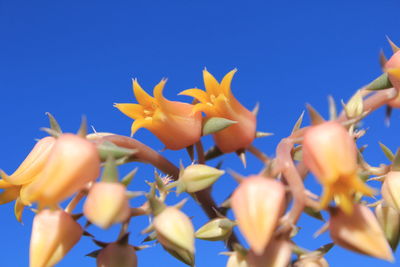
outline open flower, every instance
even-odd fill
[[[174,150],[178,150],[189,146],[199,141],[201,134],[201,116],[200,112],[192,112],[193,105],[185,103],[167,100],[162,93],[166,80],[164,79],[154,87],[154,98],[145,92],[136,80],[133,80],[133,88],[134,94],[139,104],[115,104],[116,108],[129,117],[134,119],[131,129],[132,136],[139,128],[145,128],[149,130],[160,139],[163,144],[169,149]]]
[[[225,153],[229,153],[246,148],[253,142],[256,134],[256,119],[254,114],[243,106],[233,95],[231,91],[231,82],[236,70],[236,69],[227,73],[220,83],[206,70],[203,71],[204,84],[206,89],[205,91],[198,89],[189,89],[182,92],[179,94],[191,96],[197,99],[200,103],[196,104],[194,108],[194,112],[201,111],[205,113],[208,118],[215,117],[219,117],[238,122],[214,134],[213,135],[216,144],[221,151]]]
[[[303,143],[303,159],[305,164],[317,178],[324,188],[323,194],[321,198],[321,208],[326,208],[333,197],[337,197],[340,206],[346,214],[351,214],[353,207],[353,196],[356,191],[371,196],[373,192],[358,176],[357,172],[358,168],[357,161],[357,149],[354,140],[343,126],[337,122],[325,122],[318,125],[310,127],[305,133]]]

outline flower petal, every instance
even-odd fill
[[[131,130],[131,136],[133,136],[136,132],[138,129],[143,128],[147,128],[152,125],[152,120],[151,118],[149,119],[140,119],[136,120],[132,123]]]
[[[18,197],[16,200],[14,207],[14,212],[16,219],[20,222],[22,222],[22,214],[25,206],[22,202],[20,198]]]
[[[140,104],[146,107],[147,106],[151,106],[154,100],[155,99],[143,90],[143,89],[139,84],[135,78],[133,81],[133,88],[134,94],[136,98],[139,103]]]
[[[194,98],[203,103],[206,103],[210,101],[207,92],[204,91],[200,89],[194,88],[192,89],[188,89],[183,91],[179,93],[179,95],[183,95],[190,96]]]
[[[144,110],[143,106],[139,104],[127,104],[123,103],[119,104],[118,103],[114,104],[114,108],[115,107],[121,111],[121,112],[127,116],[136,120],[137,119],[143,118]]]
[[[219,84],[217,80],[215,79],[213,75],[209,73],[205,68],[203,71],[203,77],[206,90],[207,93],[211,95],[217,95],[220,93],[219,90]]]
[[[18,197],[20,190],[21,187],[19,186],[15,186],[5,189],[0,195],[0,205],[8,203],[14,200]]]
[[[221,82],[220,87],[220,93],[222,93],[228,96],[231,94],[231,82],[235,73],[237,72],[237,69],[234,69],[225,75]]]

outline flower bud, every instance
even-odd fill
[[[233,227],[235,226],[235,222],[232,221],[227,218],[218,218],[213,220],[212,220],[206,224],[196,231],[195,236],[196,238],[211,241],[215,241],[226,240],[231,235]]]
[[[194,229],[192,224],[189,218],[185,214],[175,207],[166,207],[163,211],[154,218],[153,224],[157,234],[157,238],[159,242],[163,245],[166,250],[176,257],[189,265],[194,265],[194,253],[195,249],[194,244]]]
[[[368,207],[357,204],[355,204],[353,213],[349,215],[339,209],[330,209],[331,218],[329,223],[329,227],[331,238],[336,244],[353,251],[389,261],[393,261],[393,257],[391,249],[379,224],[376,218],[372,212]]]
[[[329,265],[328,263],[321,253],[317,252],[310,252],[312,253],[305,254],[300,256],[298,260],[294,263],[293,267],[329,267]]]
[[[14,185],[22,185],[31,182],[35,177],[37,175],[41,172],[44,166],[47,161],[53,146],[56,140],[54,137],[45,137],[37,142],[32,150],[21,164],[17,169],[12,175],[8,176],[2,173],[3,178],[5,181]]]
[[[382,229],[392,249],[394,250],[396,249],[400,239],[400,214],[398,211],[387,205],[380,203],[375,209],[375,214]]]
[[[66,254],[80,239],[83,233],[83,229],[71,216],[71,215],[62,210],[57,210],[53,211],[47,210],[43,210],[34,217],[30,245],[30,267],[48,267],[53,266],[61,260]]]
[[[129,218],[130,212],[129,200],[126,194],[126,188],[123,184],[116,182],[103,182],[103,181],[94,184],[90,190],[84,205],[84,214],[90,222],[104,229],[109,228],[112,224],[124,222]]]
[[[217,179],[225,173],[224,171],[205,165],[201,164],[195,164],[187,167],[182,171],[179,178],[178,183],[177,193],[180,193],[184,191],[191,193],[197,192],[207,188],[217,181]]]
[[[117,242],[108,244],[104,249],[102,249],[97,257],[97,267],[136,267],[138,263],[136,252],[133,246],[126,244],[120,244]]]
[[[303,141],[303,159],[304,163],[316,177],[324,187],[323,194],[321,198],[321,207],[325,208],[334,196],[338,197],[340,207],[348,214],[352,212],[354,192],[360,192],[367,195],[372,195],[373,191],[360,180],[357,173],[358,169],[357,158],[357,149],[353,139],[342,125],[337,122],[326,122],[313,126],[306,130]]]
[[[347,118],[354,118],[360,116],[363,112],[363,101],[361,91],[357,91],[351,98],[345,106],[345,108],[344,108]]]
[[[242,182],[240,184],[234,192],[231,198],[231,204],[233,212],[236,218],[240,230],[251,247],[256,254],[262,254],[265,248],[270,240],[277,225],[279,218],[283,212],[285,199],[285,191],[284,187],[280,182],[261,176],[250,176]]]
[[[387,204],[398,211],[400,211],[400,172],[398,171],[390,171],[386,176],[381,188],[381,193],[383,198],[387,203]]]
[[[282,239],[273,238],[265,249],[261,255],[258,255],[251,250],[247,255],[249,266],[254,267],[273,267],[288,266],[291,258],[292,250],[292,245],[289,241]]]
[[[229,256],[226,267],[250,267],[250,266],[247,261],[246,256],[239,252],[234,252]]]
[[[388,74],[389,79],[394,88],[397,88],[395,89],[400,90],[400,51],[396,51],[392,56],[386,63],[384,67],[385,70]]]
[[[59,137],[54,145],[48,160],[40,176],[31,183],[23,187],[21,191],[21,198],[24,203],[31,203],[37,201],[40,206],[54,206],[69,197],[76,192],[84,188],[87,183],[94,180],[99,175],[100,165],[100,161],[97,150],[94,144],[78,136],[70,134],[64,134]]]

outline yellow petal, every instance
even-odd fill
[[[6,189],[0,194],[0,205],[8,203],[16,199],[19,195],[20,189],[22,187],[18,186],[14,186]]]
[[[154,96],[157,101],[157,102],[161,102],[165,100],[165,99],[162,93],[167,80],[165,79],[163,79],[154,87],[153,92]]]
[[[220,87],[222,92],[220,93],[226,94],[224,95],[229,96],[231,92],[231,82],[235,73],[236,73],[237,69],[234,69],[225,75],[221,82]]]
[[[206,103],[210,101],[208,96],[207,92],[204,91],[200,89],[194,88],[192,89],[188,89],[183,91],[179,93],[179,95],[183,95],[190,96],[194,98],[203,103]]]
[[[343,212],[349,215],[352,214],[354,205],[352,201],[352,195],[347,192],[342,193],[338,194],[339,204],[340,208],[344,211]]]
[[[152,125],[152,120],[151,118],[149,119],[140,119],[136,120],[132,123],[131,130],[131,136],[133,136],[136,132],[138,129],[143,128],[147,128]]]
[[[193,114],[197,112],[205,112],[209,117],[213,117],[215,112],[214,111],[213,106],[207,105],[209,104],[197,103],[199,104],[195,104],[193,109],[192,112]]]
[[[14,185],[2,179],[0,179],[0,189],[4,189],[9,188],[14,186]],[[8,177],[4,172],[0,170],[0,175],[3,177],[7,176]]]
[[[331,187],[329,186],[325,186],[324,189],[323,193],[321,197],[320,203],[321,209],[322,209],[326,208],[333,197],[333,191]]]
[[[355,190],[356,191],[368,196],[373,196],[374,192],[374,190],[367,186],[362,180],[357,177],[354,177],[354,179],[351,179],[351,188]]]
[[[20,222],[22,222],[22,214],[25,206],[24,205],[19,197],[16,200],[14,207],[14,212],[16,219]]]
[[[137,119],[143,118],[144,107],[138,104],[127,104],[123,103],[119,104],[115,103],[117,104],[114,104],[114,107],[118,108],[121,112],[127,116],[136,120]]]
[[[215,79],[213,75],[209,73],[205,68],[203,71],[203,77],[206,90],[208,94],[212,95],[217,95],[220,93],[219,90],[219,84],[217,80]]]
[[[143,90],[143,89],[139,84],[135,78],[133,81],[133,88],[134,94],[136,98],[139,103],[140,104],[144,106],[151,106],[154,100],[155,99]]]

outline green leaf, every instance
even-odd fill
[[[114,158],[113,158],[111,154],[107,159],[105,163],[101,181],[112,182],[117,182],[118,180],[118,171],[116,163]]]
[[[319,220],[324,221],[325,221],[322,216],[322,214],[318,211],[315,210],[310,207],[305,207],[304,210],[305,213],[310,216]]]
[[[393,160],[392,165],[392,171],[400,171],[400,149],[398,149]]]
[[[373,90],[371,91],[382,90],[387,89],[393,87],[393,86],[390,81],[387,73],[383,73],[382,75],[377,78],[368,85],[366,87],[367,90]]]
[[[218,117],[212,117],[206,121],[203,127],[202,134],[205,135],[212,134],[222,130],[238,122],[227,119]]]
[[[97,146],[101,160],[105,161],[110,154],[114,159],[119,159],[124,157],[128,157],[134,155],[137,151],[137,150],[120,147],[108,141],[106,141],[101,144]]]
[[[386,146],[383,143],[379,142],[379,145],[383,152],[386,157],[391,161],[393,161],[395,157],[394,153]]]
[[[60,126],[55,118],[51,113],[48,112],[44,113],[48,116],[50,125],[50,128],[55,131],[59,133],[60,134],[62,134],[62,131]]]

